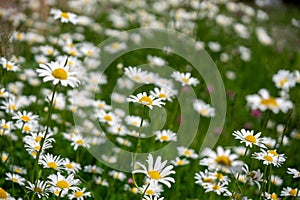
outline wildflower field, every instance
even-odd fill
[[[12,1],[0,0],[0,7],[0,157],[0,199],[71,199],[124,200],[139,199],[143,200],[250,199],[300,199],[300,158],[298,154],[300,149],[300,16],[299,5],[285,4],[280,1],[180,0],[155,1],[151,0],[18,0]]]

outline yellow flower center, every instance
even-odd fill
[[[38,142],[40,142],[42,138],[41,136],[37,136],[36,138],[35,136],[35,141]]]
[[[278,104],[275,98],[271,97],[270,98],[264,99],[261,100],[261,104],[265,105],[266,106],[278,107]]]
[[[204,116],[208,114],[208,111],[205,109],[201,109],[200,114],[204,115]]]
[[[187,150],[183,153],[187,156],[191,156],[191,152],[188,150]]]
[[[77,140],[76,143],[79,145],[83,145],[84,143],[84,141],[80,139],[81,140]]]
[[[216,190],[220,190],[221,187],[219,185],[215,185],[211,187],[213,188],[212,189]]]
[[[295,189],[291,189],[289,192],[290,195],[295,196],[296,196],[297,192],[297,190]]]
[[[0,198],[2,199],[6,199],[7,198],[7,194],[5,190],[2,188],[0,188]]]
[[[271,194],[271,199],[274,200],[278,200],[278,196],[274,193]]]
[[[39,151],[41,147],[38,145],[33,148],[37,151]]]
[[[65,180],[61,180],[57,182],[56,185],[58,187],[61,189],[69,189],[69,187],[70,187],[68,182]]]
[[[133,122],[132,123],[133,126],[138,126],[140,124],[136,121],[135,121]]]
[[[112,117],[109,115],[105,115],[104,118],[106,121],[112,121]]]
[[[119,49],[119,44],[117,43],[113,43],[112,46],[113,49]]]
[[[145,105],[152,105],[153,102],[150,97],[146,96],[144,96],[139,99],[139,103]]]
[[[47,164],[49,168],[57,169],[58,166],[57,165],[55,162],[48,162]]]
[[[256,138],[252,135],[247,135],[244,139],[247,141],[252,143],[256,143],[257,142]]]
[[[23,38],[23,34],[22,33],[18,33],[17,35],[17,39],[20,40],[24,39]]]
[[[269,162],[273,162],[273,158],[271,156],[265,155],[263,158],[267,161]]]
[[[15,105],[11,105],[8,107],[12,110],[16,110],[16,106]]]
[[[224,176],[220,173],[216,173],[214,176],[218,179],[221,180],[223,177]]]
[[[25,116],[21,116],[20,119],[23,121],[29,122],[30,121],[30,117],[23,115]]]
[[[205,182],[208,183],[212,182],[212,179],[207,177],[203,178],[204,183]]]
[[[7,124],[3,124],[2,127],[4,129],[9,129],[9,126]]]
[[[23,128],[24,131],[29,132],[31,129],[29,126],[25,125]]]
[[[137,82],[142,82],[142,80],[140,76],[133,76],[132,79]]]
[[[131,189],[131,192],[135,194],[138,192],[138,189],[134,187],[134,188]]]
[[[69,14],[66,12],[62,12],[60,16],[63,18],[68,19],[70,18]]]
[[[183,79],[182,77],[182,81],[187,84],[189,83],[189,78],[184,77]]]
[[[178,160],[177,163],[179,165],[183,165],[184,164],[183,160]]]
[[[281,87],[286,83],[289,81],[285,78],[279,81],[279,86]]]
[[[68,74],[65,69],[62,68],[58,68],[52,71],[52,76],[58,79],[64,80],[68,79]]]
[[[18,179],[16,178],[12,178],[12,181],[17,183],[18,181]]]
[[[35,186],[34,191],[38,193],[42,193],[43,192],[41,188],[40,187],[36,187]]]
[[[69,163],[64,166],[68,167],[66,168],[73,169],[73,165],[70,163]]]
[[[153,190],[149,189],[146,191],[146,194],[150,195],[154,195],[155,193]]]
[[[48,55],[52,55],[54,52],[54,50],[52,49],[47,49],[47,53]]]
[[[163,99],[167,98],[167,95],[163,93],[161,93],[157,96],[160,98],[164,98]]]
[[[268,153],[272,154],[274,156],[278,156],[278,152],[277,154],[276,150],[269,150]]]
[[[31,155],[34,157],[38,156],[37,155],[37,151],[33,151],[32,153],[31,151]]]
[[[13,68],[13,66],[9,64],[7,64],[5,65],[8,70],[12,70]]]
[[[77,193],[76,191],[74,195],[76,198],[81,197],[83,196],[83,192],[81,191],[77,191]]]
[[[225,166],[231,166],[231,161],[230,160],[227,156],[221,155],[223,156],[219,156],[214,160],[219,164]]]
[[[88,50],[86,54],[88,55],[86,56],[91,56],[92,55],[92,51],[90,50]]]
[[[161,179],[161,176],[159,172],[155,170],[150,170],[152,171],[148,171],[148,174],[151,179],[153,179],[157,180]]]
[[[159,138],[164,141],[168,140],[168,136],[164,135]]]

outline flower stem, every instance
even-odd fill
[[[38,180],[39,172],[38,162],[41,155],[42,149],[43,151],[43,146],[49,132],[49,130],[51,118],[53,108],[54,100],[55,95],[57,87],[59,86],[57,85],[55,85],[53,91],[52,96],[50,101],[50,105],[47,118],[47,121],[45,134],[41,141],[40,149],[37,154],[34,166],[34,172],[37,172],[38,175],[36,181]]]
[[[146,192],[150,185],[150,183],[148,183],[147,186],[143,192],[141,196],[141,200],[143,200],[143,198]]]
[[[144,104],[143,109],[143,115],[140,123],[138,135],[138,140],[136,146],[135,152],[134,152],[132,160],[133,162],[133,170],[134,170],[136,163],[136,157],[141,144],[141,140],[140,138],[141,134],[141,130],[143,123],[145,115],[146,107]],[[136,182],[136,178],[134,173],[132,173],[132,176],[133,182],[135,186],[141,193],[143,192],[140,188]],[[143,196],[142,197],[143,199]]]

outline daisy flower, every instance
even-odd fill
[[[281,192],[280,196],[297,196],[295,195],[300,196],[300,193],[297,188],[294,189],[290,187],[285,187],[287,188],[283,188],[283,190]]]
[[[298,169],[292,168],[288,168],[287,173],[293,175],[293,178],[299,178],[300,176],[300,171],[296,170]]]
[[[38,163],[41,165],[43,165],[44,168],[51,168],[55,170],[59,170],[58,171],[62,169],[63,167],[63,160],[60,156],[56,156],[52,154],[48,153],[46,154],[41,156],[41,157]]]
[[[139,83],[149,83],[146,80],[148,73],[149,72],[141,70],[141,68],[134,67],[128,66],[130,67],[126,67],[124,70],[125,75],[131,80],[136,82]]]
[[[79,164],[75,162],[70,161],[70,159],[66,158],[65,158],[62,163],[63,167],[64,165],[64,170],[65,170],[70,173],[77,173],[80,169],[81,171],[81,167],[80,164]]]
[[[199,82],[199,80],[195,78],[191,77],[191,73],[186,73],[186,74],[178,72],[179,71],[174,71],[176,72],[173,72],[171,76],[177,81],[181,83],[183,85],[181,86],[189,85],[196,86]]]
[[[294,74],[287,70],[280,70],[276,73],[278,74],[274,74],[272,79],[275,84],[276,87],[280,89],[282,89],[286,91],[290,91],[288,90],[296,85],[296,78]]]
[[[116,140],[117,143],[121,145],[123,145],[127,147],[129,147],[133,144],[130,142],[131,141],[120,137],[117,137]]]
[[[161,162],[161,158],[159,155],[154,164],[153,157],[150,153],[147,158],[148,168],[144,165],[138,162],[136,164],[143,169],[137,169],[132,172],[133,173],[142,173],[144,174],[153,181],[156,182],[164,184],[168,187],[170,188],[171,187],[171,183],[175,183],[175,179],[171,177],[167,177],[170,176],[168,175],[175,174],[175,172],[173,169],[172,171],[173,167],[172,165],[166,166],[167,162],[168,161]]]
[[[129,98],[127,98],[127,102],[131,102],[141,104],[150,108],[151,109],[155,106],[161,107],[161,106],[166,104],[163,101],[162,103],[162,99],[158,98],[157,99],[151,95],[148,96],[146,92],[142,92],[144,93],[140,93],[135,96],[131,94]]]
[[[110,171],[109,174],[111,176],[115,179],[122,181],[123,181],[127,178],[126,177],[125,173],[121,172],[118,172],[114,170],[112,171]]]
[[[80,189],[76,186],[80,184],[80,180],[76,179],[74,179],[74,174],[71,174],[66,177],[62,175],[58,172],[56,173],[58,174],[52,174],[48,176],[49,181],[47,182],[55,188],[59,190],[63,190],[67,191],[72,190],[74,191]]]
[[[191,162],[185,158],[182,159],[178,157],[176,157],[174,161],[173,159],[171,162],[174,166],[180,166],[187,165]]]
[[[155,196],[159,197],[161,193],[162,192],[163,192],[162,186],[160,185],[156,182],[151,182],[146,185],[144,185],[141,187],[141,191],[144,191],[146,196]]]
[[[1,109],[5,110],[6,113],[10,113],[11,114],[15,112],[20,106],[18,102],[16,101],[15,97],[10,97],[12,98],[8,98],[3,101],[2,100],[2,105],[0,107]]]
[[[2,57],[1,59],[0,57],[0,63],[4,69],[8,70],[6,71],[11,71],[15,72],[20,70],[18,65],[12,61],[10,61]]]
[[[7,121],[4,119],[1,120],[0,135],[4,135],[9,134],[9,133],[11,129],[13,124],[11,123],[13,122]]]
[[[115,114],[111,112],[105,112],[104,110],[100,110],[96,115],[96,116],[99,120],[100,122],[109,124],[110,125],[116,124],[120,122],[120,118]]]
[[[69,199],[71,199],[84,200],[85,197],[91,197],[91,192],[86,192],[85,190],[87,189],[85,188],[81,189],[77,189],[70,194],[68,195]]]
[[[147,60],[150,64],[155,66],[160,67],[167,65],[167,62],[162,58],[157,56],[147,55]]]
[[[221,183],[219,182],[217,183],[208,184],[204,186],[205,192],[205,193],[210,192],[214,192],[218,195],[231,196],[231,191],[230,193],[225,183]]]
[[[144,195],[143,200],[164,200],[164,197],[150,196],[145,196]]]
[[[194,110],[198,112],[201,116],[208,117],[214,117],[215,115],[215,109],[208,104],[207,104],[201,100],[199,99],[198,99],[193,102],[193,106]]]
[[[275,151],[277,150],[270,150],[266,151],[263,149],[261,149],[261,152],[256,152],[252,154],[253,158],[257,159],[258,160],[262,160],[263,162],[263,164],[267,165],[271,164],[277,167],[280,167],[283,162],[285,162],[286,159],[284,154],[279,154]]]
[[[45,197],[48,198],[50,190],[49,192],[49,186],[47,182],[41,180],[37,180],[37,184],[34,184],[28,181],[27,182],[27,186],[25,186],[28,190],[35,193],[38,197],[39,198]]]
[[[94,182],[98,185],[104,186],[108,187],[109,186],[108,182],[104,179],[103,179],[100,177],[94,177],[93,180],[94,178]]]
[[[1,88],[0,91],[0,97],[5,98],[7,98],[9,96],[9,92],[8,91],[7,92],[5,88]]]
[[[26,182],[25,178],[24,178],[19,175],[14,173],[8,173],[10,172],[6,173],[5,172],[6,177],[5,180],[8,180],[18,184],[21,186],[24,186],[25,184],[25,180]]]
[[[207,166],[210,168],[208,169],[218,170],[222,170],[226,172],[228,172],[230,168],[241,166],[243,163],[242,161],[236,160],[238,157],[238,155],[231,153],[231,150],[229,149],[223,149],[223,147],[219,146],[218,146],[216,150],[216,152],[212,151],[208,152],[206,156],[206,158],[201,159],[199,163],[200,165]]]
[[[166,100],[171,102],[173,98],[174,98],[177,93],[177,90],[171,89],[166,87],[162,87],[160,88],[154,88],[154,91],[150,91],[150,94],[155,97],[158,98],[163,99],[161,100]]]
[[[70,72],[69,70],[69,66],[64,64],[66,63],[68,58],[61,62],[52,62],[44,64],[39,64],[40,68],[36,70],[40,77],[44,77],[43,80],[45,82],[52,81],[54,85],[59,84],[60,82],[61,85],[66,87],[66,86],[70,85],[72,88],[77,87],[80,82],[76,77],[77,72]]]
[[[276,193],[268,194],[270,193],[264,192],[266,193],[262,194],[262,196],[269,200],[280,200],[280,199]]]
[[[126,116],[125,118],[125,122],[129,125],[136,127],[140,127],[142,119],[142,118],[138,116],[130,115],[131,116]],[[144,127],[148,125],[148,124],[147,120],[143,120],[142,128],[143,127]]]
[[[112,125],[108,128],[108,132],[114,134],[122,136],[126,135],[128,133],[128,129],[124,126],[121,124],[114,124]]]
[[[80,134],[75,134],[77,135],[73,135],[75,136],[71,138],[72,143],[71,144],[71,145],[75,151],[81,146],[85,148],[89,148],[90,146],[87,139],[85,138]]]
[[[281,186],[283,182],[283,179],[280,177],[276,175],[271,175],[271,183],[277,186]]]
[[[123,50],[127,49],[127,46],[125,42],[115,42],[113,43],[108,45],[104,47],[104,50],[112,54],[116,53]]]
[[[170,130],[164,130],[160,131],[157,131],[155,132],[156,136],[155,140],[160,140],[158,141],[162,142],[177,141],[177,137],[176,133],[175,133]]]
[[[100,100],[96,100],[94,101],[93,102],[93,106],[96,108],[98,108],[102,110],[108,111],[112,109],[113,108],[109,105],[107,105],[105,101]]]
[[[195,179],[196,179],[195,183],[201,185],[201,186],[205,186],[212,183],[213,181],[214,183],[215,177],[212,176],[212,172],[209,172],[206,168],[204,172],[202,171],[199,172],[195,174]]]
[[[33,115],[33,113],[32,112],[22,111],[24,112],[19,111],[16,113],[14,113],[12,119],[16,119],[18,124],[19,122],[24,123],[28,123],[33,122],[31,123],[38,122],[38,117],[39,119],[38,115]]]
[[[250,95],[246,96],[247,104],[247,105],[251,107],[252,110],[258,109],[262,111],[269,110],[276,114],[280,112],[278,111],[281,111],[285,113],[289,110],[293,108],[293,103],[290,101],[283,98],[277,97],[279,98],[272,97],[266,89],[263,89],[259,90],[258,94]]]
[[[88,166],[84,166],[84,172],[92,173],[93,174],[101,174],[103,171],[103,169],[95,165],[86,165]]]
[[[76,24],[77,22],[77,15],[76,15],[72,13],[66,12],[62,12],[61,10],[57,9],[51,9],[50,12],[54,17],[54,19],[61,19],[59,20],[63,23],[66,23],[71,22],[72,24]]]
[[[9,196],[10,196],[1,186],[0,188],[0,199],[3,200],[1,199],[5,200],[9,200],[10,199]]]
[[[262,148],[266,148],[264,144],[265,140],[264,138],[259,138],[261,134],[261,132],[260,132],[255,135],[254,136],[254,132],[255,131],[251,130],[252,131],[243,129],[240,131],[234,131],[234,133],[232,135],[236,137],[234,138],[240,140],[240,143],[244,143],[247,145],[245,146],[250,146],[251,149],[253,144],[254,145],[255,145]]]
[[[182,146],[178,147],[177,148],[177,149],[179,156],[183,156],[188,158],[197,159],[198,157],[198,153],[197,155],[193,149],[190,149]]]

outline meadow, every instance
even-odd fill
[[[0,199],[71,199],[124,200],[139,199],[143,200],[250,199],[300,199],[300,157],[297,153],[300,148],[300,91],[300,17],[299,6],[285,4],[273,5],[264,0],[250,1],[210,0],[174,0],[162,1],[140,0],[109,0],[71,0],[67,1],[49,0],[26,0],[0,3],[0,114],[1,118],[0,133]]]

